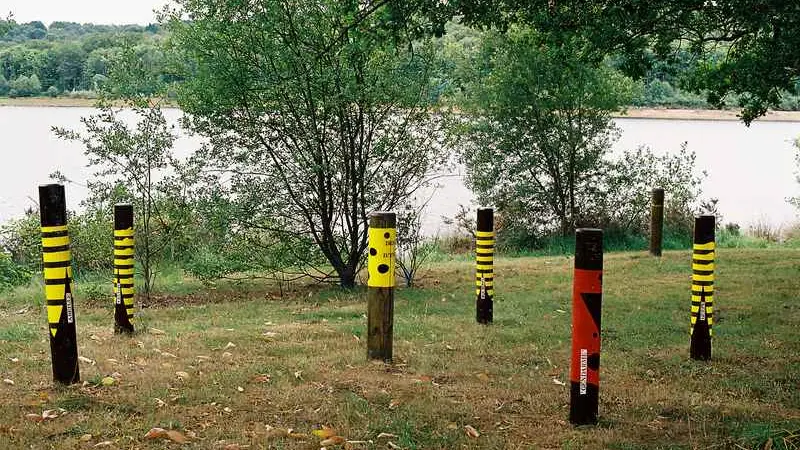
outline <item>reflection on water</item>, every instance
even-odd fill
[[[800,194],[800,187],[795,179],[796,165],[791,140],[800,136],[800,122],[757,122],[748,128],[739,122],[636,119],[617,119],[622,132],[621,140],[615,145],[615,151],[647,145],[657,153],[677,151],[685,140],[697,154],[697,168],[708,172],[707,181],[703,188],[704,196],[718,198],[720,210],[726,222],[735,222],[745,225],[762,219],[776,225],[793,222],[797,218],[794,209],[784,199]],[[21,214],[25,207],[36,205],[37,185],[48,182],[48,175],[57,170],[69,178],[80,183],[89,176],[90,170],[85,167],[86,159],[79,144],[58,140],[50,130],[51,126],[78,128],[80,117],[92,113],[92,109],[86,108],[0,107],[0,135],[2,139],[2,161],[0,165],[0,222]],[[427,234],[434,234],[443,227],[441,218],[455,216],[460,204],[472,206],[473,197],[463,183],[461,173],[457,173],[437,180],[438,188],[431,193],[420,193],[419,198],[430,196],[424,227]],[[79,185],[71,185],[68,190],[68,206],[74,209],[87,194],[87,190]],[[183,137],[176,143],[176,152],[186,155],[200,142],[195,138]],[[175,122],[181,113],[176,110],[167,110],[166,115]]]

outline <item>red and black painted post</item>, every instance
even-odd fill
[[[53,375],[55,381],[64,384],[72,384],[80,381],[75,315],[72,291],[72,276],[70,241],[68,230],[64,186],[57,184],[39,186],[40,212],[44,279]]]
[[[477,213],[476,246],[476,318],[478,323],[485,324],[493,323],[493,299],[494,295],[493,260],[495,243],[494,216],[492,208],[480,208]]]
[[[134,261],[135,254],[134,239],[134,223],[133,206],[129,204],[117,204],[114,208],[114,259],[115,329],[115,333],[134,333],[133,321],[134,315],[134,276],[135,272]]]
[[[690,358],[696,360],[710,360],[712,353],[713,297],[714,289],[715,251],[715,217],[711,215],[706,215],[695,218],[694,238],[692,262],[692,296],[690,322]]]
[[[601,344],[601,317],[603,262],[603,232],[599,229],[583,228],[576,230],[576,242],[572,308],[572,345],[570,379],[570,409],[569,420],[573,425],[596,424],[598,415],[600,354]]]

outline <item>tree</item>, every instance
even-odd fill
[[[286,241],[312,242],[331,268],[319,267],[312,252],[297,252],[297,264],[312,276],[337,279],[343,287],[353,287],[367,247],[367,216],[371,211],[395,209],[423,184],[444,153],[440,134],[441,120],[430,112],[436,100],[435,89],[429,82],[435,58],[425,41],[397,46],[379,25],[389,12],[382,2],[367,5],[343,0],[316,0],[291,4],[276,0],[221,3],[209,0],[181,0],[171,22],[175,44],[193,71],[178,96],[192,129],[209,138],[211,145],[204,154],[204,162],[230,176],[229,194],[242,205],[240,221],[243,227],[265,231]]]
[[[778,107],[782,92],[797,93],[796,83],[800,72],[800,6],[795,2],[780,0],[764,0],[756,2],[745,0],[688,0],[684,1],[662,0],[589,0],[577,2],[499,0],[492,2],[461,0],[448,5],[471,23],[503,27],[515,22],[523,22],[554,36],[579,35],[587,38],[595,50],[595,60],[611,53],[619,53],[625,56],[627,73],[643,76],[652,60],[646,54],[652,49],[659,59],[669,59],[681,49],[686,49],[696,57],[696,68],[688,84],[698,91],[707,89],[709,101],[716,106],[722,106],[727,96],[736,95],[744,108],[741,117],[747,123],[765,113],[768,107]],[[720,58],[713,57],[720,49],[724,56]]]
[[[81,118],[86,133],[60,128],[52,128],[56,135],[63,139],[80,142],[84,147],[90,166],[98,168],[88,185],[96,203],[108,205],[110,198],[134,202],[137,220],[137,255],[144,283],[144,293],[149,300],[163,251],[178,226],[170,221],[163,209],[163,204],[178,201],[174,198],[165,199],[165,194],[173,189],[169,175],[175,172],[176,163],[171,152],[176,136],[172,126],[168,124],[159,106],[155,104],[145,106],[133,104],[132,112],[136,115],[134,126],[128,125],[132,122],[120,116],[120,112],[109,105],[101,103],[98,115]]]
[[[626,104],[630,91],[630,83],[606,67],[587,65],[580,57],[580,42],[569,41],[557,46],[544,40],[536,31],[514,26],[505,33],[489,33],[485,39],[478,60],[487,61],[483,67],[477,65],[474,79],[468,87],[468,107],[471,114],[464,119],[467,140],[464,153],[469,183],[483,201],[497,206],[509,224],[513,223],[534,232],[546,234],[555,231],[567,236],[578,225],[582,210],[601,170],[602,160],[617,136],[609,114]]]

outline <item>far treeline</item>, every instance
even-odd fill
[[[138,267],[146,295],[164,270],[177,267],[208,283],[221,278],[268,277],[282,282],[309,277],[351,288],[363,281],[368,217],[372,211],[398,211],[398,250],[401,273],[410,287],[425,261],[471,250],[475,213],[466,208],[452,221],[461,234],[446,237],[424,236],[420,230],[428,191],[454,163],[466,167],[466,182],[482,205],[495,205],[499,252],[569,252],[575,227],[602,227],[609,249],[646,248],[651,188],[665,188],[665,248],[688,248],[695,213],[717,213],[721,236],[742,244],[737,224],[723,224],[714,200],[701,197],[704,173],[696,167],[694,153],[684,147],[662,157],[643,147],[612,156],[610,148],[619,136],[611,115],[649,96],[651,104],[681,95],[715,106],[737,105],[746,124],[797,95],[800,64],[800,16],[794,3],[766,1],[751,9],[734,0],[675,2],[671,0],[562,2],[376,1],[313,0],[304,2],[179,0],[175,10],[163,13],[162,25],[143,28],[3,23],[7,42],[0,47],[0,60],[5,77],[45,80],[58,91],[92,88],[100,98],[97,114],[83,118],[81,130],[54,128],[58,137],[81,143],[96,174],[87,182],[92,195],[69,221],[77,276],[111,273],[112,204],[129,201],[135,205]],[[38,216],[33,210],[23,218],[5,225],[2,232],[4,284],[14,285],[40,266]],[[206,140],[188,158],[177,158],[172,151],[177,132],[159,108],[167,102],[181,106],[183,128]],[[103,68],[64,64],[68,53],[95,60],[107,54]],[[27,50],[34,66],[9,65],[7,55]]]
[[[169,36],[169,32],[158,24],[140,25],[100,25],[69,22],[53,22],[49,26],[39,21],[20,23],[9,20],[0,24],[0,47],[0,96],[17,97],[48,96],[52,97],[97,98],[108,78],[110,65],[125,51],[134,52],[152,72],[166,82],[176,81],[174,70],[164,52],[163,43]],[[636,78],[635,90],[630,99],[630,107],[675,107],[704,109],[718,106],[709,101],[709,91],[698,87],[692,79],[696,72],[727,59],[730,46],[719,45],[701,60],[688,48],[671,48],[668,57],[662,58],[652,48],[641,55],[644,72]],[[481,30],[458,25],[463,19],[446,24],[447,33],[441,37],[443,48],[468,45],[481,38]],[[780,91],[780,101],[771,106],[776,110],[800,111],[800,97],[792,89]],[[631,62],[622,51],[611,51],[604,62],[612,70],[625,72]],[[727,107],[738,107],[740,102],[737,94],[729,94],[721,102]],[[142,94],[153,94],[159,86],[139,86]],[[441,55],[445,64],[459,64],[446,52]]]

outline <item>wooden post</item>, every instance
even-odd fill
[[[367,341],[368,349],[368,359],[378,359],[388,362],[392,362],[393,323],[395,275],[396,217],[395,213],[387,212],[376,212],[370,215],[369,227],[368,286],[368,336]]]
[[[695,219],[693,254],[692,259],[692,294],[690,326],[690,358],[696,360],[710,360],[712,353],[713,299],[714,289],[715,247],[715,217],[711,215],[705,215]]]
[[[599,392],[600,347],[603,261],[603,230],[583,228],[576,230],[576,242],[572,306],[572,346],[570,376],[570,410],[569,419],[572,424],[580,425],[597,423]]]
[[[650,227],[650,254],[654,256],[662,256],[663,229],[664,207],[664,189],[660,188],[656,188],[652,190],[651,218]]]
[[[64,384],[78,383],[80,379],[74,306],[72,292],[72,275],[70,242],[67,225],[65,190],[63,185],[52,184],[39,187],[41,231],[43,259],[43,267],[53,375],[55,381]]]
[[[477,214],[476,247],[476,318],[478,323],[487,324],[493,322],[493,298],[494,294],[493,277],[493,260],[495,240],[493,208],[479,208]]]
[[[135,253],[134,242],[134,226],[133,206],[129,204],[117,204],[114,208],[114,266],[115,322],[115,333],[134,333],[133,321],[134,315],[134,257]]]

